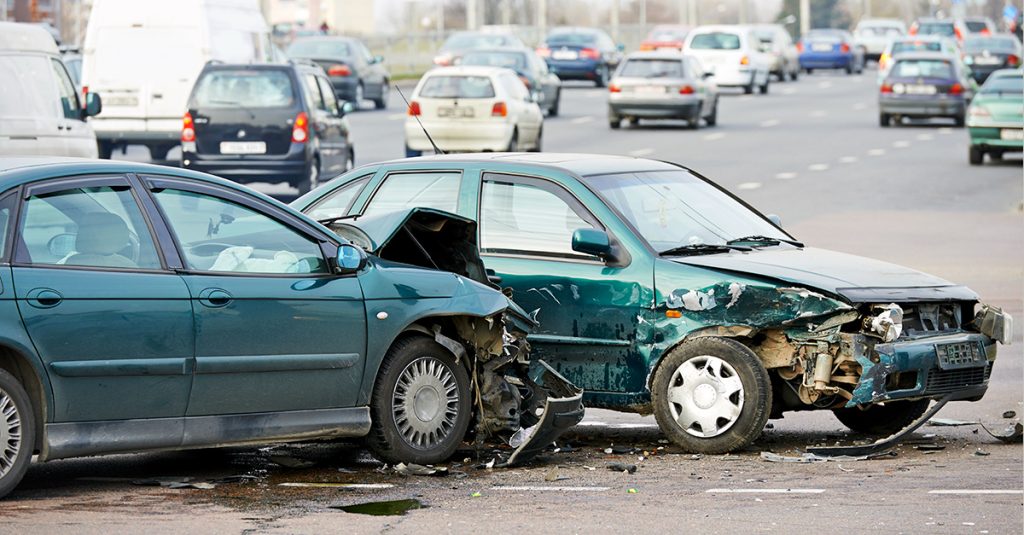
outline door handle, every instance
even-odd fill
[[[38,308],[51,308],[60,304],[63,300],[63,296],[55,290],[47,288],[37,288],[29,291],[26,295],[27,302],[32,306]]]
[[[203,290],[199,294],[199,301],[205,306],[213,308],[223,307],[231,303],[233,299],[231,295],[225,290],[217,288],[208,288]]]

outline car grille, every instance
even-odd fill
[[[934,369],[928,372],[925,394],[941,394],[955,392],[966,387],[982,385],[987,382],[991,373],[992,364],[990,363],[983,367],[949,370]]]

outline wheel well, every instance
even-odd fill
[[[21,384],[26,391],[32,404],[37,430],[34,448],[36,452],[41,451],[44,436],[43,427],[45,419],[46,403],[45,394],[41,382],[32,365],[20,353],[5,346],[0,346],[0,368],[13,375]]]
[[[756,330],[748,326],[713,326],[696,330],[689,333],[683,338],[673,345],[667,348],[658,359],[651,368],[646,381],[646,386],[650,390],[655,375],[660,367],[666,356],[683,344],[696,338],[705,337],[714,337],[731,338],[753,349],[754,340],[753,338],[756,334]],[[760,356],[755,350],[755,354],[760,358]]]

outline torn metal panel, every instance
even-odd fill
[[[821,447],[808,447],[806,452],[821,456],[859,456],[875,454],[886,450],[894,446],[905,437],[920,427],[939,411],[946,403],[952,399],[952,395],[946,395],[933,404],[922,416],[912,422],[902,430],[888,437],[882,438],[871,444],[863,445]]]
[[[832,315],[838,312],[850,310],[851,306],[843,302],[803,288],[782,288],[765,285],[746,285],[731,281],[724,281],[708,287],[693,289],[675,289],[665,295],[664,306],[669,309],[682,311],[682,317],[704,325],[744,325],[760,328],[809,322],[813,319]],[[719,296],[726,301],[727,306],[719,304]]]

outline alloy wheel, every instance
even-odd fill
[[[13,400],[7,392],[0,390],[0,429],[0,478],[7,475],[13,467],[18,457],[22,444],[22,428],[21,417]]]

